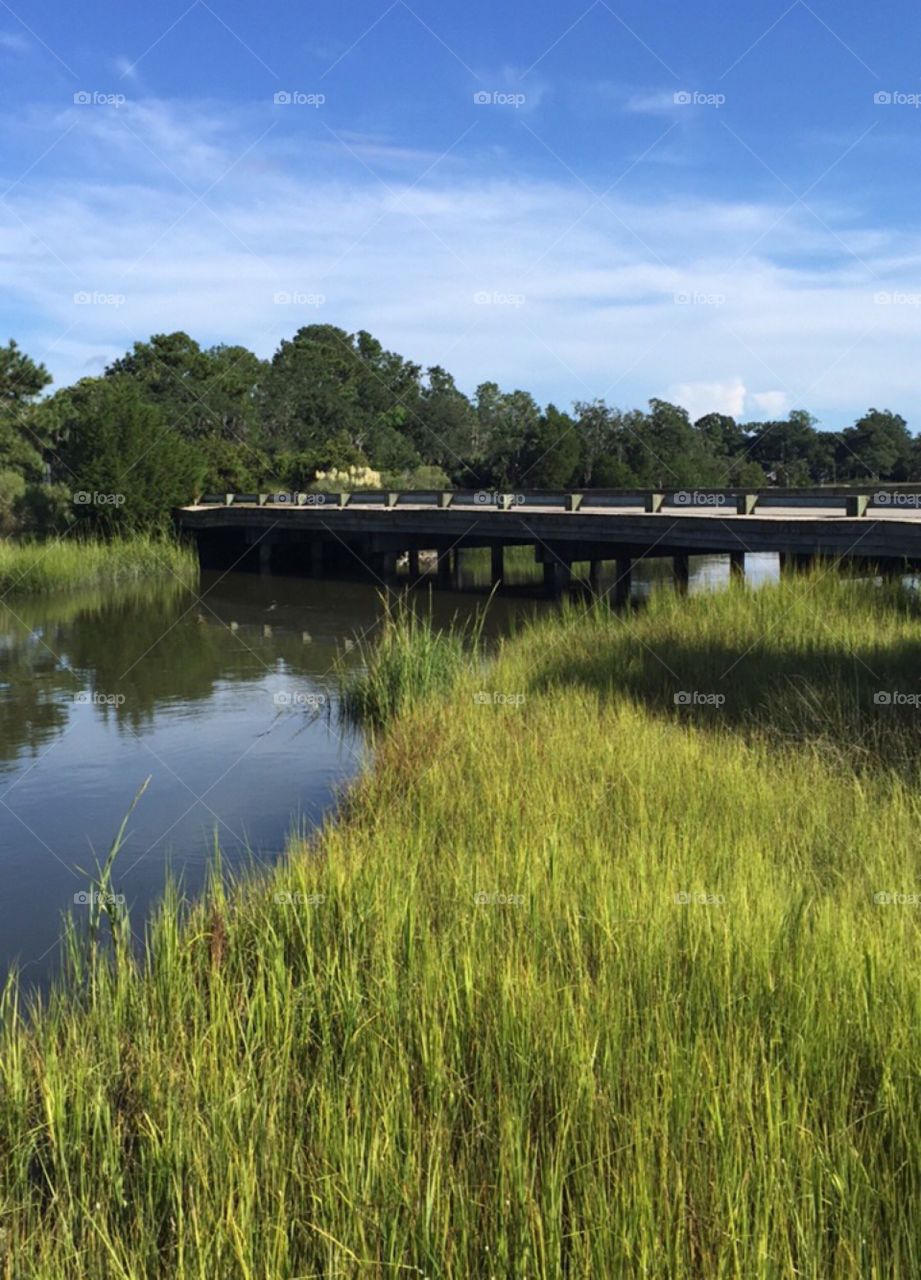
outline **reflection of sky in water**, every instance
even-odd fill
[[[330,805],[338,785],[360,767],[361,741],[341,734],[326,713],[331,695],[331,669],[340,639],[374,622],[377,598],[366,589],[342,591],[338,602],[317,583],[307,601],[305,586],[240,577],[223,581],[202,607],[175,591],[146,601],[134,597],[18,603],[0,614],[0,861],[4,890],[0,904],[0,971],[14,955],[36,963],[30,978],[44,967],[37,962],[55,943],[61,915],[88,879],[77,868],[88,869],[104,855],[136,791],[149,776],[150,786],[131,819],[128,840],[119,860],[119,885],[139,916],[160,890],[170,865],[192,892],[200,886],[217,837],[228,868],[250,857],[273,860],[283,850],[292,826],[312,827]]]

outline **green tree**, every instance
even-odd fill
[[[484,482],[505,488],[515,485],[521,472],[521,458],[540,429],[541,410],[532,396],[525,391],[502,392],[495,383],[485,383],[478,387],[476,401],[478,424],[477,441],[478,453],[482,460],[480,469]]]
[[[0,470],[19,475],[25,481],[38,481],[42,477],[45,452],[49,442],[39,408],[36,402],[41,393],[51,383],[51,377],[44,365],[35,362],[19,348],[14,339],[4,347],[0,347]],[[4,488],[8,494],[15,488],[22,488],[8,476]]]
[[[746,443],[744,430],[732,416],[714,412],[695,420],[694,430],[701,435],[714,455],[724,457],[728,460],[744,451]]]
[[[74,489],[74,515],[88,526],[108,533],[166,526],[173,508],[190,501],[199,490],[206,465],[198,451],[169,425],[162,409],[150,403],[130,376],[85,380],[72,397],[63,461]]]
[[[649,401],[649,412],[633,420],[626,443],[626,457],[632,471],[643,487],[652,487],[665,490],[703,485],[723,485],[726,481],[726,463],[724,454],[715,452],[711,441],[706,434],[695,430],[685,409],[659,399]]]
[[[268,484],[273,472],[273,464],[268,454],[252,446],[233,439],[227,440],[217,436],[211,436],[198,441],[196,447],[204,465],[202,484],[204,491],[221,493],[228,492],[242,493],[262,490]]]
[[[580,458],[577,477],[580,487],[591,487],[596,481],[596,469],[603,459],[617,457],[618,448],[616,411],[609,408],[602,399],[589,402],[576,402],[574,406],[580,450]]]
[[[408,437],[407,423],[412,420],[419,392],[419,369],[383,347],[364,330],[353,336],[332,325],[313,325],[300,329],[293,339],[282,342],[274,356],[265,383],[264,401],[268,438],[275,447],[295,451],[315,449],[331,438],[342,435],[375,465],[377,449],[394,457],[393,430]]]
[[[429,368],[412,413],[407,416],[406,430],[422,459],[451,473],[457,472],[459,484],[470,484],[477,449],[478,419],[471,401],[457,387],[451,375],[439,366]]]
[[[831,477],[827,474],[832,465],[827,440],[815,430],[815,420],[806,410],[792,410],[786,420],[749,424],[746,429],[748,438],[747,451],[751,459],[761,465],[771,482],[783,486],[795,486],[819,483]]]
[[[220,345],[204,350],[187,333],[155,334],[148,342],[137,342],[129,353],[114,362],[105,372],[109,378],[129,378],[137,384],[146,399],[158,406],[177,432],[188,439],[199,440],[211,437],[244,444],[259,444],[261,417],[260,400],[268,366],[245,347]]]
[[[912,441],[905,421],[900,415],[871,408],[853,426],[843,430],[837,459],[839,475],[856,480],[868,478],[899,481],[907,479],[911,473],[913,456]]]
[[[515,481],[519,486],[540,489],[561,489],[572,485],[577,474],[580,460],[579,440],[574,420],[551,403],[539,417],[526,437],[519,457]]]

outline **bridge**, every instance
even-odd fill
[[[670,557],[678,589],[687,586],[691,555],[727,555],[734,576],[744,576],[746,553],[777,553],[782,571],[802,569],[820,557],[887,574],[921,569],[921,485],[889,486],[859,492],[850,487],[756,490],[716,489],[667,492],[598,490],[571,492],[377,491],[205,495],[173,513],[179,531],[195,538],[203,567],[245,566],[336,575],[362,573],[386,583],[394,577],[398,557],[407,556],[411,580],[419,580],[420,553],[433,552],[440,586],[457,586],[462,553],[469,548],[490,548],[493,581],[501,582],[505,547],[530,546],[542,567],[545,592],[553,596],[568,586],[575,562],[589,562],[591,584],[598,584],[603,563],[616,562],[614,601],[629,599],[632,563],[649,557]]]

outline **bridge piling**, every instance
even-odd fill
[[[491,584],[495,586],[502,582],[504,574],[504,548],[503,544],[493,544],[491,548]]]
[[[813,566],[816,558],[810,553],[798,553],[780,552],[779,557],[779,567],[782,577],[790,574],[808,572]]]
[[[615,566],[615,581],[613,589],[613,602],[616,607],[623,607],[629,603],[631,596],[633,560],[629,557],[621,556],[616,559]]]
[[[745,552],[741,550],[730,551],[729,559],[730,563],[730,579],[740,581],[744,580],[745,574]]]
[[[680,594],[685,594],[688,592],[690,575],[689,556],[686,554],[681,554],[673,557],[673,576],[676,591]]]
[[[544,594],[549,598],[554,598],[560,595],[571,583],[571,564],[560,559],[552,552],[548,552],[543,564]]]
[[[259,570],[261,574],[266,574],[271,573],[274,547],[274,540],[271,534],[267,534],[261,538],[258,544]]]

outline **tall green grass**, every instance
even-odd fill
[[[351,793],[346,816],[266,879],[211,891],[183,925],[173,890],[151,928],[143,961],[75,958],[70,983],[24,1023],[10,987],[0,1022],[0,1276],[49,1278],[395,1276],[466,1277],[914,1277],[921,1274],[921,1096],[918,950],[921,943],[921,777],[909,764],[916,723],[896,702],[874,703],[875,681],[917,680],[921,615],[910,596],[817,578],[746,592],[656,601],[643,613],[570,612],[538,623],[507,643],[487,667],[474,658],[441,695],[409,703],[378,740],[375,764]],[[725,703],[674,701],[692,691],[725,693]],[[869,748],[853,742],[858,723],[869,731]]]
[[[381,594],[382,619],[374,634],[358,640],[358,668],[340,660],[337,669],[339,704],[342,719],[349,725],[378,729],[421,701],[443,694],[457,679],[468,662],[477,661],[487,609],[480,610],[463,622],[457,620],[448,628],[439,626],[434,619],[431,607],[421,611],[407,595]]]
[[[198,565],[195,550],[170,538],[140,535],[110,540],[83,540],[67,539],[28,542],[0,541],[0,597],[33,594],[45,594],[63,590],[127,584],[155,577],[177,577],[189,585],[197,581]]]

